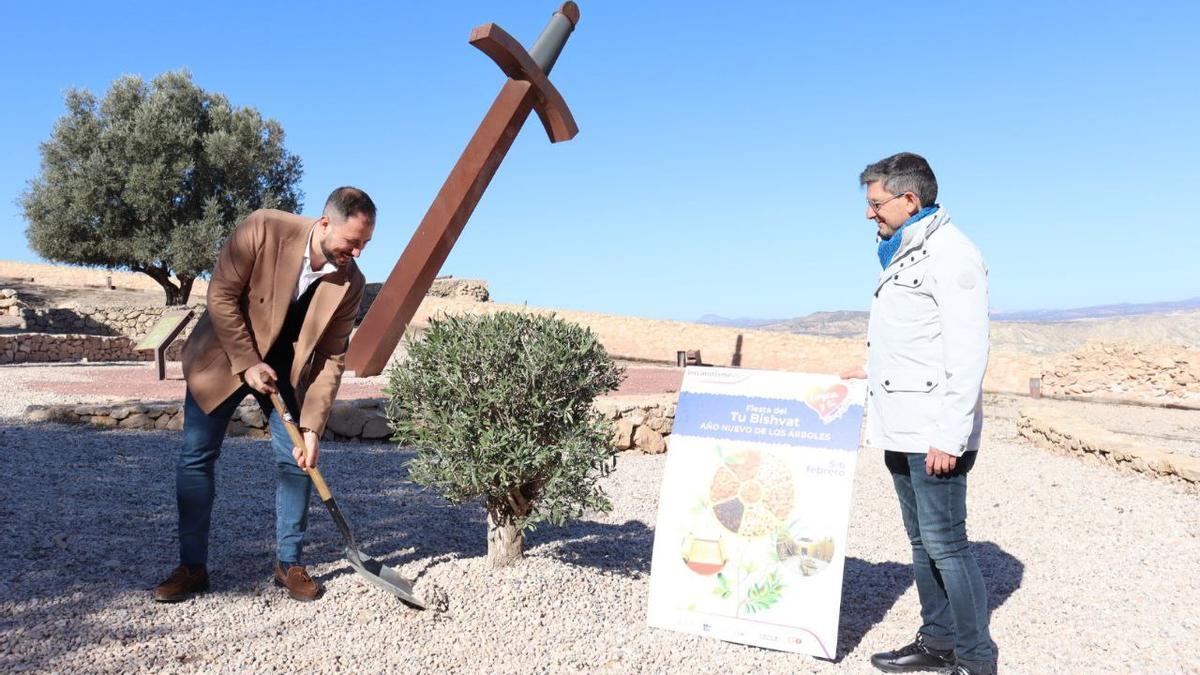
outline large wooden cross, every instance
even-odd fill
[[[572,139],[578,130],[566,103],[547,77],[580,17],[576,3],[567,1],[558,10],[528,53],[519,42],[493,23],[474,28],[469,42],[493,59],[509,78],[460,157],[380,291],[350,343],[346,367],[362,378],[382,371],[498,167],[530,113],[535,109],[553,143]]]

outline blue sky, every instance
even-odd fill
[[[1008,310],[1167,300],[1200,295],[1195,266],[1200,173],[1198,4],[1194,3],[730,3],[581,0],[582,19],[552,74],[582,130],[574,141],[551,146],[535,117],[531,117],[443,268],[443,273],[488,280],[496,301],[686,320],[705,314],[783,318],[830,309],[867,309],[878,265],[856,175],[869,162],[903,149],[926,155],[940,178],[941,200],[990,263],[993,308]],[[504,79],[492,62],[465,42],[472,27],[492,20],[530,46],[556,6],[552,1],[464,2],[449,3],[77,3],[6,3],[0,11],[0,88],[7,94],[0,147],[0,231],[9,245],[0,258],[32,261],[16,199],[39,168],[38,144],[48,137],[69,86],[101,93],[122,73],[147,77],[186,66],[198,84],[282,122],[290,149],[304,160],[305,213],[316,213],[331,187],[352,183],[370,191],[381,211],[375,239],[359,262],[371,282],[384,280]]]

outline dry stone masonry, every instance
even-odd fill
[[[453,298],[478,302],[490,302],[490,297],[487,282],[482,280],[456,279],[452,277],[440,277],[435,280],[425,297]],[[382,288],[383,283],[368,283],[364,289],[364,295],[356,321],[361,322]]]
[[[24,315],[28,330],[46,333],[59,333],[122,336],[138,340],[149,332],[165,313],[176,313],[186,309],[192,309],[197,317],[205,310],[204,303],[194,303],[187,306],[150,306],[60,307],[45,309],[24,309]],[[179,339],[184,339],[190,332],[190,326]]]
[[[62,335],[38,333],[19,333],[15,334],[0,334],[0,364],[88,361],[131,361],[152,360],[152,353],[133,350],[134,341],[124,336]]]
[[[0,316],[6,316],[21,317],[25,304],[18,299],[16,291],[9,289],[2,289],[0,292]]]
[[[1175,476],[1194,484],[1200,484],[1200,457],[1177,453],[1145,444],[1130,441],[1118,434],[1068,414],[1038,406],[1030,406],[1020,410],[1017,426],[1020,435],[1037,445],[1065,454],[1073,454],[1095,459],[1103,463],[1151,475]]]
[[[1091,342],[1042,373],[1042,392],[1052,396],[1090,396],[1119,399],[1124,398],[1162,402],[1177,401],[1192,401],[1200,403],[1200,348],[1170,345],[1143,345],[1116,343]]]
[[[180,430],[183,425],[182,407],[179,402],[151,402],[128,401],[108,404],[64,404],[45,406],[31,406],[25,410],[25,419],[31,422],[55,422],[71,424],[88,424],[98,427],[142,430],[161,429]],[[612,423],[618,449],[653,454],[665,452],[675,413],[674,397],[659,396],[627,401],[618,398],[597,400],[596,410]],[[383,441],[391,437],[391,432],[383,411],[384,399],[370,398],[335,402],[324,435],[326,441]],[[248,398],[236,409],[226,435],[265,438],[269,435],[266,418],[253,398]]]

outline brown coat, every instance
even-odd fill
[[[221,250],[207,292],[207,307],[183,348],[183,369],[189,390],[202,409],[209,413],[243,384],[240,374],[263,359],[280,332],[298,282],[308,237],[315,220],[279,210],[255,210],[236,228]],[[289,376],[301,406],[300,425],[322,434],[343,373],[348,342],[363,294],[365,278],[353,262],[348,267],[323,277],[314,293],[295,347],[295,356]]]

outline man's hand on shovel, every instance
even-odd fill
[[[292,449],[292,456],[301,470],[316,468],[319,456],[319,436],[313,431],[302,427],[298,427],[301,433],[302,439],[306,447],[302,448],[294,445]],[[262,393],[270,394],[274,397],[278,397],[278,389],[276,385],[276,377],[274,371],[264,363],[260,365],[264,371],[256,375],[261,376],[261,381],[257,380],[250,385]],[[255,370],[259,366],[256,366],[249,370]],[[252,379],[247,377],[247,383]],[[261,384],[261,389],[255,384]]]
[[[319,455],[319,438],[314,431],[302,428],[302,434],[306,449],[294,446],[292,450],[293,457],[300,468],[306,470],[317,466]]]

